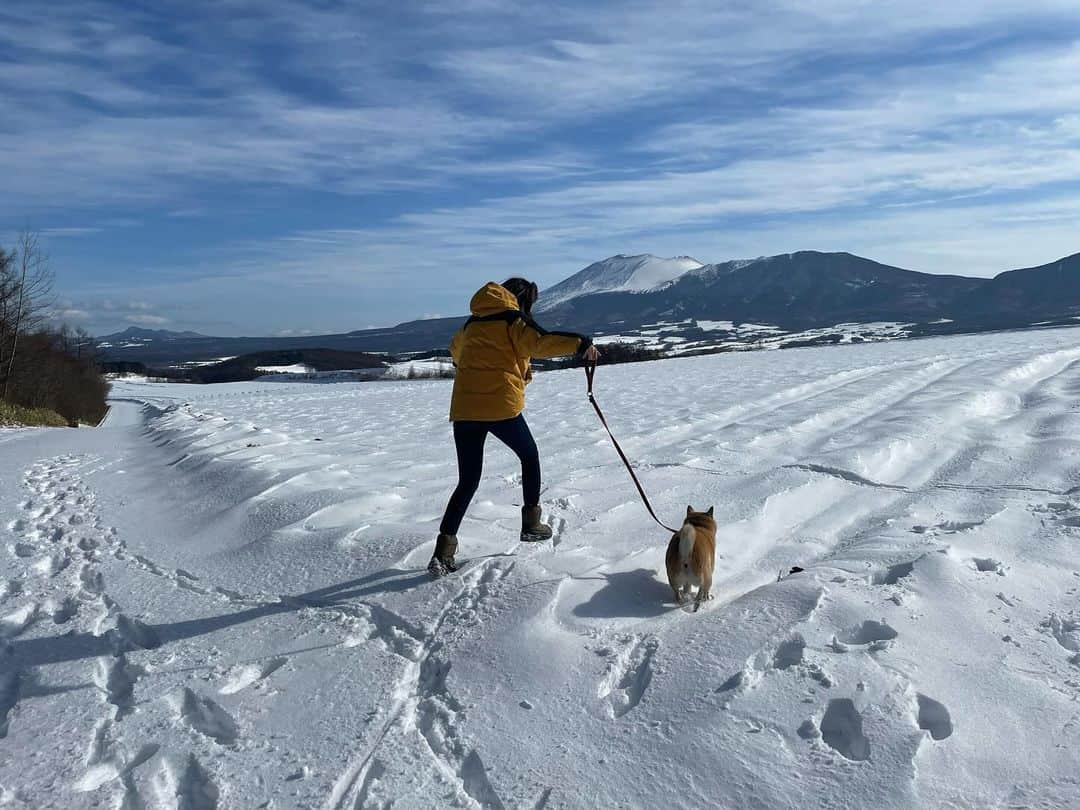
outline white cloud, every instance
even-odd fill
[[[73,307],[61,305],[52,309],[50,315],[51,319],[62,323],[67,322],[85,322],[90,321],[93,317],[89,311]]]
[[[166,326],[173,322],[173,318],[163,312],[164,307],[147,300],[106,297],[88,290],[79,300],[62,299],[52,308],[52,316],[57,322],[77,323],[98,335],[115,332],[132,325],[152,328]],[[129,293],[131,285],[123,285],[124,289],[117,291],[123,294]],[[168,300],[167,294],[161,300]]]

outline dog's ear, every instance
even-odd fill
[[[686,516],[688,517],[693,514],[693,510],[691,506],[689,504],[687,507]]]
[[[711,517],[714,513],[714,507],[712,506],[711,505],[707,511],[707,514]]]

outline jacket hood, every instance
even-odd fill
[[[508,310],[520,310],[519,305],[515,296],[498,283],[489,282],[475,293],[470,302],[470,310],[472,315],[481,317],[491,315]]]

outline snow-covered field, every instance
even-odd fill
[[[540,373],[530,388],[527,415],[542,450],[551,544],[518,546],[519,472],[512,454],[491,440],[483,485],[458,537],[470,564],[456,577],[430,583],[423,570],[456,472],[447,411],[451,381],[326,384],[247,383],[205,387],[119,382],[110,418],[99,429],[0,432],[0,646],[0,805],[16,807],[533,808],[1080,807],[1080,330],[1057,330],[701,357],[599,369],[596,394],[664,520],[679,522],[687,504],[715,507],[719,525],[715,599],[697,614],[673,606],[662,572],[667,535],[650,521],[586,399],[581,371]],[[794,564],[807,571],[775,581]]]
[[[654,323],[635,329],[622,329],[615,333],[594,336],[594,342],[600,346],[610,343],[631,343],[650,350],[659,350],[672,357],[692,352],[700,353],[708,349],[724,349],[732,351],[790,348],[827,344],[845,344],[894,340],[911,336],[915,323],[883,322],[839,323],[828,326],[791,332],[775,325],[687,319],[679,321]],[[933,324],[950,323],[949,319],[940,319]]]

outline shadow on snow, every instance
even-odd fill
[[[601,578],[607,582],[586,601],[574,607],[572,611],[575,616],[589,618],[655,618],[672,610],[672,592],[669,586],[657,578],[657,571],[650,569],[640,568],[631,571],[604,573],[592,578]]]
[[[390,568],[362,577],[294,596],[283,596],[278,601],[268,602],[230,613],[169,623],[144,625],[149,637],[155,640],[154,647],[207,634],[270,616],[298,611],[307,608],[330,607],[370,595],[408,591],[430,580],[426,571]],[[14,641],[8,644],[6,668],[19,669],[116,654],[117,637],[111,632],[99,636],[84,632]]]

